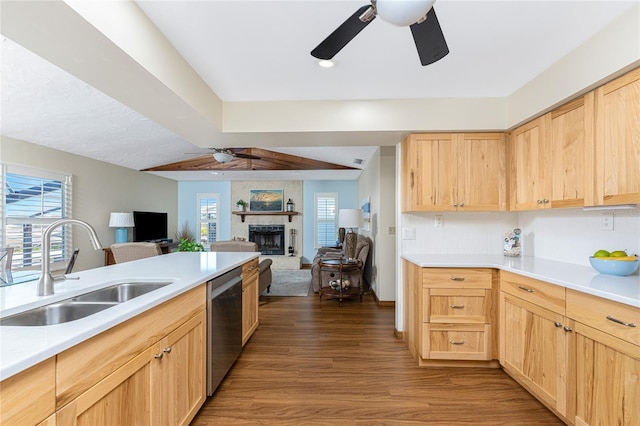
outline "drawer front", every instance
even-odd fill
[[[426,359],[459,360],[490,360],[490,325],[478,324],[429,324],[424,328],[425,332],[423,336],[423,344],[421,356]]]
[[[479,289],[430,289],[430,293],[429,306],[430,310],[429,323],[477,323],[481,324],[490,323],[489,318],[489,309],[488,304],[490,301],[489,290]]]
[[[519,275],[501,271],[500,276],[500,290],[534,304],[545,308],[561,315],[565,315],[565,288],[563,287]]]
[[[640,309],[635,307],[623,304],[576,291],[567,289],[567,316],[572,319],[601,331],[619,338],[636,345],[640,345]]]
[[[432,288],[474,288],[491,289],[492,285],[492,269],[454,268],[423,268],[423,287]]]
[[[242,269],[242,276],[243,280],[249,280],[255,275],[259,272],[259,258],[255,258],[243,264]]]

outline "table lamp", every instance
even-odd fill
[[[349,230],[345,236],[345,252],[350,261],[354,259],[356,254],[357,239],[357,235],[354,231],[354,228],[361,228],[363,225],[363,213],[361,209],[339,209],[339,227],[348,228]]]
[[[115,239],[115,243],[125,243],[128,241],[127,232],[126,228],[130,227],[134,227],[133,213],[117,212],[112,212],[110,215],[109,227],[116,228]]]

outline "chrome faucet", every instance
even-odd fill
[[[37,296],[45,296],[54,294],[54,278],[50,271],[50,265],[49,261],[50,253],[50,245],[51,235],[54,229],[65,224],[75,224],[83,226],[89,234],[92,243],[95,250],[99,250],[103,247],[94,228],[89,223],[76,219],[62,219],[52,223],[51,225],[47,227],[43,234],[42,247],[42,260],[41,275],[38,283]]]

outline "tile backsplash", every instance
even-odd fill
[[[640,253],[640,215],[638,208],[629,210],[584,211],[580,209],[551,209],[539,211],[492,213],[479,213],[463,212],[437,213],[442,219],[443,227],[435,227],[436,213],[403,213],[400,231],[402,252],[407,253],[413,252],[450,254],[477,253],[498,254],[502,253],[504,232],[515,227],[521,228],[523,233],[522,251],[524,256],[532,256],[578,264],[589,265],[588,259],[597,249],[616,250],[627,250],[629,254]],[[613,231],[602,230],[602,217],[604,212],[613,213]],[[415,239],[405,239],[402,232],[415,230]]]

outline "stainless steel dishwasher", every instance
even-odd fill
[[[207,362],[207,396],[212,395],[238,357],[242,349],[242,268],[238,267],[208,282],[207,289],[208,294],[207,307],[207,335],[208,339]]]

